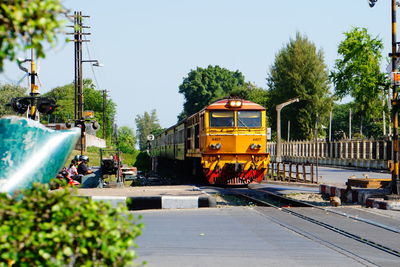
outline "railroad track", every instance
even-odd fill
[[[324,208],[300,201],[292,199],[270,192],[266,190],[254,189],[243,190],[231,189],[229,192],[238,196],[246,199],[260,206],[266,206],[274,208],[283,212],[319,226],[351,239],[389,254],[400,258],[400,250],[392,248],[368,238],[333,225],[304,214],[304,212],[300,212],[290,207],[308,207],[338,216],[344,217],[387,231],[397,234],[400,234],[400,229],[385,225],[369,220],[361,218],[344,213],[332,210],[333,209]],[[371,264],[376,265],[364,258],[361,258]]]
[[[285,203],[289,206],[294,207],[309,207],[344,217],[357,221],[372,225],[385,230],[400,234],[400,229],[386,225],[375,222],[371,220],[366,219],[346,213],[337,211],[329,208],[326,208],[301,201],[285,197],[281,195],[270,192],[266,190],[258,189],[249,189],[267,194],[269,198],[273,198],[278,199]],[[242,196],[245,197],[247,196]]]

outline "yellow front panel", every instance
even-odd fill
[[[262,128],[232,127],[209,128],[208,122],[209,118],[208,113],[205,114],[206,128],[202,131],[201,136],[201,152],[206,153],[266,153],[266,116],[265,111],[261,111],[262,121]],[[211,149],[209,145],[221,143],[221,149],[217,150]],[[254,150],[249,148],[251,144],[261,145],[260,149]],[[235,117],[238,115],[235,113]]]

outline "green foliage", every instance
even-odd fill
[[[41,121],[45,123],[54,122],[66,122],[74,120],[74,84],[71,83],[66,85],[54,88],[48,92],[43,95],[46,97],[50,97],[54,99],[59,107],[57,107],[55,111],[49,116],[43,116]]]
[[[144,172],[151,170],[151,160],[147,152],[140,152],[136,157],[136,159],[134,163],[134,167],[135,166],[139,169],[137,170],[146,171]]]
[[[3,84],[5,85],[0,85],[0,117],[4,116],[5,115],[12,115],[16,114],[11,107],[4,106],[7,104],[10,103],[11,99],[15,97],[21,97],[26,96],[26,88],[20,87],[21,86],[16,86],[9,84]]]
[[[294,97],[299,97],[300,102],[291,104],[283,109],[281,113],[282,132],[282,136],[287,136],[287,121],[290,120],[291,124],[291,129],[296,129],[291,132],[291,139],[309,139],[313,137],[315,122],[318,119],[320,126],[327,123],[330,109],[332,104],[332,100],[329,94],[329,82],[327,68],[324,62],[324,56],[322,50],[317,51],[315,45],[298,32],[295,39],[290,39],[289,43],[279,51],[272,66],[268,75],[267,80],[269,87],[270,106],[271,126],[276,131],[276,105],[280,104]]]
[[[122,153],[121,159],[122,157],[122,163],[127,165],[130,166],[135,166],[134,164],[139,153],[140,153],[139,151],[135,149],[132,153]]]
[[[352,111],[352,139],[357,139],[357,137],[366,137],[383,138],[383,116],[376,118],[373,120],[362,123],[362,114],[359,112],[355,112],[354,108],[356,107],[355,101],[344,104],[334,104],[332,112],[332,140],[338,140],[345,139],[349,138],[349,116],[350,108]],[[386,113],[386,125],[389,125],[389,114]],[[328,134],[329,128],[327,126],[326,130],[327,136]]]
[[[389,88],[389,83],[384,75],[380,70],[380,65],[382,57],[381,52],[383,48],[382,40],[370,36],[365,28],[353,28],[351,31],[344,33],[346,38],[340,44],[338,48],[338,54],[342,57],[336,60],[335,66],[335,70],[331,73],[330,77],[335,85],[335,95],[340,99],[348,95],[354,98],[354,107],[355,113],[359,113],[362,122],[366,125],[371,124],[374,119],[381,117],[382,111],[387,109],[383,104],[385,96],[383,88]]]
[[[156,135],[162,131],[162,129],[160,125],[159,124],[156,112],[156,110],[152,110],[150,114],[148,112],[144,112],[143,116],[138,115],[135,119],[137,129],[136,133],[137,135],[137,139],[139,144],[139,148],[141,151],[146,150],[147,136],[150,134]]]
[[[54,98],[59,106],[51,116],[45,116],[41,119],[43,123],[54,122],[63,122],[72,121],[74,118],[74,84],[72,83],[63,86],[57,87],[46,93],[44,96]],[[84,90],[84,110],[93,110],[94,112],[95,120],[98,121],[101,127],[103,126],[103,95],[102,91],[96,89],[94,83],[89,79],[85,79],[83,84]],[[112,124],[113,119],[116,113],[116,105],[111,98],[107,98],[106,105],[106,134],[110,139],[113,131]],[[102,131],[101,129],[97,131],[97,136],[102,136]]]
[[[118,129],[118,135],[117,148],[121,150],[121,152],[126,153],[134,153],[135,149],[136,139],[134,134],[133,129],[130,128],[126,126],[123,126]]]
[[[232,90],[227,97],[236,97],[254,102],[261,105],[265,107],[268,105],[269,101],[269,92],[266,90],[262,88],[256,86],[256,85],[249,82],[247,82],[242,86],[238,87]]]
[[[136,219],[129,215],[125,207],[112,208],[110,204],[102,202],[97,202],[90,199],[73,196],[68,188],[50,192],[47,185],[36,184],[33,189],[26,189],[10,197],[5,194],[0,194],[0,246],[0,266],[10,266],[14,264],[20,266],[125,266],[131,264],[136,254],[131,248],[135,246],[134,239],[141,234],[142,224],[136,223]]]
[[[101,148],[93,146],[88,146],[90,147],[87,147],[86,151],[90,153],[99,153],[99,149]]]
[[[352,103],[340,104],[335,104],[333,105],[332,116],[332,127],[331,131],[332,135],[332,139],[335,140],[347,139],[349,135],[348,131],[349,127],[349,111],[354,105],[354,103],[350,102]],[[329,127],[325,130],[329,131]]]
[[[179,93],[183,93],[185,100],[182,113],[178,117],[179,120],[183,119],[192,114],[200,110],[214,101],[222,98],[228,94],[233,89],[244,85],[244,77],[242,73],[238,71],[233,72],[218,66],[210,66],[205,69],[199,67],[195,70],[191,70],[183,82],[179,87]]]
[[[62,5],[60,0],[14,0],[12,1],[1,1],[0,6],[0,71],[3,71],[4,59],[14,60],[18,51],[34,48],[38,57],[44,57],[45,55],[42,43],[44,41],[54,45],[56,39],[56,35],[60,30],[65,22],[58,17],[66,12]]]

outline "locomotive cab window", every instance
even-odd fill
[[[234,112],[232,111],[210,111],[210,127],[233,127],[234,125]]]
[[[261,127],[261,112],[259,111],[238,111],[238,127]]]

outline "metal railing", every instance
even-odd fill
[[[298,163],[276,162],[270,162],[269,167],[267,175],[267,179],[278,181],[294,182],[309,183],[318,183],[318,179],[314,173],[314,164],[302,163]]]

